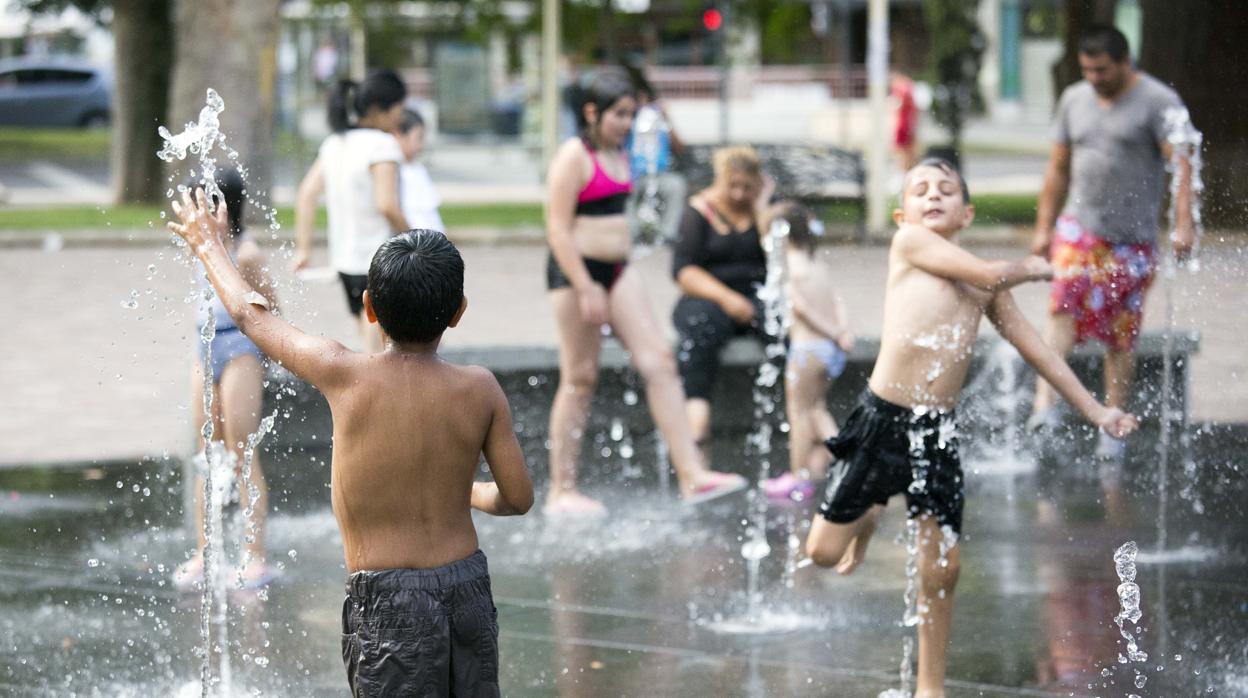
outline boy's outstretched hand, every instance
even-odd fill
[[[184,191],[180,202],[175,200],[171,205],[180,222],[171,221],[166,224],[169,229],[187,242],[193,252],[198,254],[200,250],[206,247],[223,244],[223,236],[228,229],[228,212],[224,202],[220,202],[213,213],[203,188],[195,188],[193,199],[190,192]]]
[[[1032,280],[1049,280],[1053,278],[1054,272],[1053,268],[1049,261],[1045,258],[1037,255],[1030,255],[1021,262],[1028,278]]]
[[[1101,416],[1096,422],[1097,426],[1103,431],[1114,438],[1121,439],[1138,429],[1138,421],[1136,417],[1117,408],[1105,407]]]

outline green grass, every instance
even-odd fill
[[[150,205],[105,206],[77,206],[34,208],[0,208],[0,230],[15,231],[61,231],[114,229],[133,230],[164,225],[159,213],[169,208]],[[448,228],[467,227],[505,228],[521,226],[529,227],[542,225],[542,207],[539,203],[523,204],[444,205],[439,209]],[[277,218],[284,230],[292,230],[294,216],[292,207],[278,207]],[[323,229],[327,223],[323,208],[318,213],[318,228]]]
[[[82,129],[66,128],[62,129],[5,127],[0,129],[0,158],[17,159],[79,157],[108,157],[111,133],[108,128],[94,129]]]
[[[126,205],[110,207],[77,206],[38,208],[0,208],[0,230],[13,231],[61,231],[115,229],[130,230],[161,226],[160,211],[168,208],[145,205]],[[448,228],[488,228],[539,227],[544,223],[541,203],[504,203],[445,205],[439,209]],[[995,194],[975,197],[976,223],[983,225],[1029,225],[1034,223],[1036,196]],[[851,225],[857,223],[857,207],[849,202],[837,202],[819,208],[818,214],[828,225]],[[293,229],[293,210],[288,207],[278,208],[278,220],[285,231]],[[318,213],[318,228],[324,229],[326,222],[324,211]]]

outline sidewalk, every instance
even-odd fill
[[[188,401],[191,347],[195,337],[189,270],[176,262],[172,246],[69,248],[56,252],[20,248],[0,251],[0,291],[5,299],[0,315],[7,339],[0,354],[0,465],[124,459],[185,452],[192,436]],[[1229,312],[1209,299],[1248,297],[1248,241],[1207,244],[1200,276],[1181,278],[1175,315],[1182,326],[1202,332],[1201,350],[1192,367],[1192,414],[1196,421],[1248,422],[1248,366],[1243,349],[1245,332],[1242,314]],[[544,247],[534,244],[466,245],[468,311],[461,326],[447,333],[446,347],[528,346],[555,347],[555,330],[543,286]],[[887,256],[881,247],[836,247],[827,249],[860,336],[878,336]],[[356,335],[338,285],[326,274],[321,281],[296,282],[278,261],[283,310],[300,328],[354,343]],[[670,310],[678,294],[668,276],[669,257],[662,251],[632,265],[643,277],[658,318],[670,334]],[[1017,296],[1033,322],[1042,320],[1047,287],[1037,284],[1018,289]],[[1146,329],[1159,330],[1164,322],[1164,293],[1159,281],[1147,306]],[[1019,247],[975,247],[981,255],[1018,256]],[[138,309],[122,306],[137,291]]]

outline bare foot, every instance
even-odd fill
[[[596,518],[606,515],[606,507],[597,500],[588,497],[575,490],[568,489],[557,492],[551,491],[542,510],[549,517],[586,518]]]
[[[850,541],[843,556],[833,570],[840,575],[847,575],[853,572],[864,560],[869,542],[876,528],[876,524],[879,514],[877,509],[873,509],[863,516],[858,532]]]
[[[945,698],[945,693],[943,689],[931,689],[929,690],[919,690],[914,694],[914,698]]]

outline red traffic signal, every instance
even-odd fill
[[[704,11],[702,15],[702,22],[706,30],[713,32],[719,30],[723,23],[723,15],[717,8],[709,8]]]

